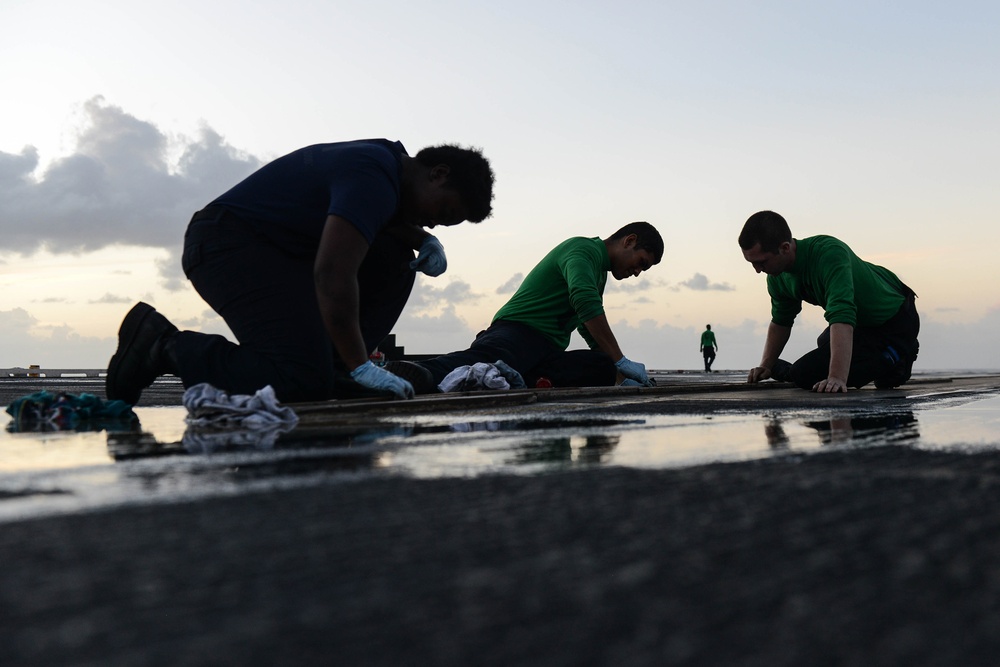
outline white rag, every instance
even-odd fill
[[[203,427],[235,427],[245,429],[268,429],[278,425],[295,427],[299,419],[291,408],[280,405],[272,387],[269,385],[259,390],[253,395],[235,395],[231,396],[207,383],[200,383],[185,390],[182,400],[184,407],[189,411],[185,420],[189,425]]]
[[[448,373],[438,386],[441,392],[468,391],[481,389],[500,390],[510,390],[510,384],[495,365],[483,362],[479,362],[470,366],[460,366]]]

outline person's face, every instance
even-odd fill
[[[447,185],[447,177],[449,169],[446,165],[440,165],[430,170],[427,179],[418,184],[413,210],[413,223],[428,228],[432,228],[436,226],[451,226],[459,224],[468,218],[468,213],[459,193]]]
[[[744,257],[753,267],[757,273],[765,273],[769,275],[778,275],[786,270],[791,263],[789,242],[782,242],[776,252],[763,251],[759,242],[751,248],[742,250]]]
[[[652,255],[647,249],[635,250],[635,235],[630,235],[623,240],[617,251],[611,258],[611,272],[616,280],[622,280],[638,275],[647,270],[655,263]]]

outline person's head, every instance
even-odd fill
[[[426,219],[426,226],[458,224],[463,221],[480,222],[491,215],[493,194],[494,174],[489,162],[478,148],[467,148],[449,144],[426,147],[419,151],[413,159],[423,168],[417,172],[415,197],[419,215]]]
[[[711,326],[710,324],[706,324],[706,330],[711,330]]]
[[[664,249],[664,243],[658,231],[649,222],[637,221],[626,225],[604,240],[609,252],[612,275],[618,280],[638,275],[661,261]]]
[[[758,273],[762,272],[772,275],[777,275],[785,271],[795,262],[795,243],[787,223],[782,216],[772,211],[759,211],[748,218],[739,236],[738,241],[746,261],[750,262]]]

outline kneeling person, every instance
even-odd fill
[[[511,299],[497,312],[490,327],[479,334],[469,349],[418,363],[430,371],[435,386],[455,368],[480,362],[492,363],[501,360],[520,373],[529,386],[534,386],[540,377],[549,378],[555,387],[614,386],[619,374],[643,385],[651,385],[645,366],[629,359],[623,353],[604,313],[603,294],[609,270],[617,281],[636,276],[661,261],[664,246],[660,233],[648,222],[633,222],[623,227],[606,239],[579,237],[570,238],[554,248],[532,269]],[[585,340],[591,349],[566,351],[575,328]]]
[[[908,381],[918,350],[919,319],[914,302],[916,295],[894,273],[883,267],[863,261],[843,242],[833,237],[821,235],[795,240],[783,216],[770,211],[760,211],[747,220],[739,237],[739,244],[745,258],[758,273],[766,273],[772,316],[760,365],[749,372],[748,383],[770,378],[791,381],[802,388],[820,392],[846,392],[848,386],[858,388],[874,381],[877,388],[893,388]],[[794,318],[801,310],[803,301],[823,307],[828,327],[817,339],[817,348],[791,364],[778,358],[789,339]]]
[[[490,215],[494,176],[488,161],[478,150],[449,145],[427,147],[411,157],[400,142],[376,139],[307,146],[266,164],[194,215],[186,231],[182,267],[198,293],[225,321],[240,344],[219,336],[180,330],[146,303],[137,304],[127,315],[119,331],[119,346],[108,367],[106,397],[136,404],[142,391],[161,374],[179,375],[186,388],[204,381],[229,393],[250,394],[269,384],[282,402],[312,401],[355,396],[360,389],[403,397],[413,396],[411,384],[370,362],[369,355],[393,327],[410,294],[418,270],[435,277],[447,269],[442,244],[424,228],[482,220]]]

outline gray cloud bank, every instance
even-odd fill
[[[204,126],[196,137],[173,142],[153,124],[138,119],[96,97],[83,104],[85,122],[73,154],[54,160],[42,174],[35,174],[40,162],[37,149],[29,145],[18,154],[0,153],[0,252],[30,254],[43,248],[56,253],[95,251],[114,244],[165,248],[175,253],[182,243],[183,231],[192,213],[257,168],[262,162],[229,146],[218,133]],[[170,153],[180,156],[171,163]]]
[[[674,288],[676,292],[681,287],[685,287],[691,290],[698,291],[734,291],[736,288],[728,283],[714,283],[709,280],[707,276],[696,272],[691,278],[678,284],[678,286]]]

